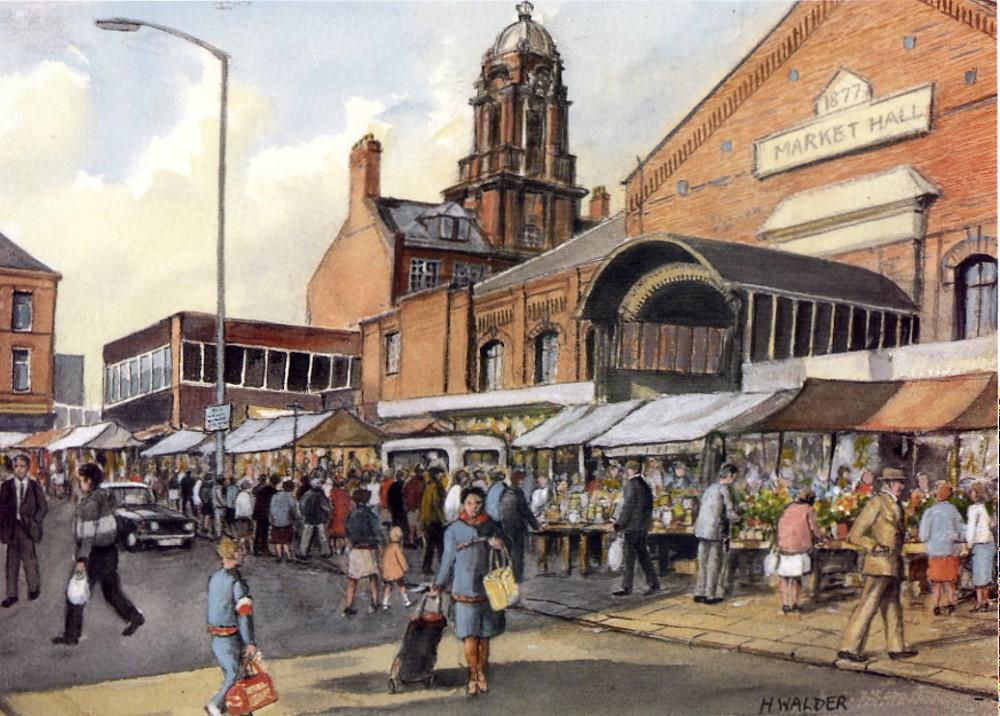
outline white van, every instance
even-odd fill
[[[394,439],[384,442],[381,447],[381,463],[383,468],[400,469],[409,469],[419,463],[428,466],[437,465],[449,472],[460,467],[470,467],[481,466],[507,468],[507,446],[503,440],[494,436],[478,434],[454,434]]]

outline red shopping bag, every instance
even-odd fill
[[[244,662],[237,682],[227,690],[225,699],[226,705],[226,712],[232,716],[244,716],[276,702],[278,697],[271,677],[265,672],[253,661]]]

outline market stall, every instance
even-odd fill
[[[386,437],[382,431],[362,420],[349,411],[341,409],[306,433],[301,435],[298,441],[298,446],[303,449],[315,451],[320,457],[327,456],[333,464],[349,465],[353,460],[363,464],[377,464],[379,447]]]

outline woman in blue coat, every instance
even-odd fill
[[[489,549],[501,550],[504,545],[502,530],[499,525],[483,512],[485,495],[479,487],[469,487],[461,492],[462,509],[457,520],[448,525],[444,538],[444,551],[440,567],[431,592],[434,596],[450,585],[455,609],[455,636],[463,641],[468,670],[467,696],[489,692],[486,677],[490,639],[503,633],[505,629],[505,612],[492,610],[482,580],[489,570]]]

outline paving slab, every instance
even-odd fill
[[[688,644],[692,644],[696,638],[706,633],[704,629],[696,629],[685,627],[679,627],[665,626],[655,631],[654,635],[660,636],[671,640]]]
[[[876,659],[868,664],[866,670],[870,673],[874,673],[898,677],[924,679],[938,673],[942,670],[940,666],[936,666],[914,663],[907,660]]]
[[[765,639],[752,639],[741,646],[739,650],[747,653],[762,656],[768,656],[786,659],[792,659],[797,645]]]
[[[833,666],[837,660],[837,649],[825,648],[818,646],[800,645],[796,643],[793,654],[793,659],[797,661],[822,666]]]
[[[714,631],[709,631],[697,637],[693,641],[693,645],[737,650],[739,646],[752,640],[751,638],[740,635]]]

